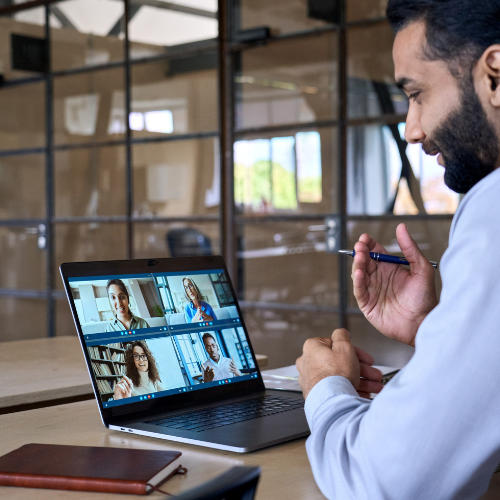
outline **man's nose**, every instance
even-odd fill
[[[422,129],[420,123],[420,117],[419,112],[416,105],[412,105],[410,102],[410,105],[407,117],[405,131],[405,139],[408,143],[412,144],[421,143],[426,139],[426,135]]]

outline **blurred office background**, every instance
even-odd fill
[[[404,221],[428,258],[439,261],[446,248],[450,223],[460,199],[443,185],[443,170],[417,146],[408,146],[403,139],[408,99],[395,87],[391,52],[393,35],[385,18],[385,0],[0,0],[0,325],[0,341],[76,334],[58,270],[60,262],[222,253],[226,259],[256,352],[269,355],[269,368],[294,363],[306,337],[330,334],[335,327],[348,326],[356,343],[370,351],[378,363],[401,367],[411,356],[412,349],[385,339],[371,327],[357,309],[350,285],[350,258],[339,258],[336,249],[351,248],[361,233],[368,232],[396,254],[395,227]]]

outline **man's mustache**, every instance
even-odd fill
[[[431,140],[427,140],[422,143],[422,148],[425,154],[432,156],[437,155],[440,151],[440,150],[436,143]]]

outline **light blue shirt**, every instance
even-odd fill
[[[372,402],[359,397],[348,379],[338,376],[324,379],[313,388],[306,400],[305,409],[311,433],[306,446],[315,479],[324,495],[335,500],[365,500],[476,499],[486,492],[492,474],[500,460],[500,170],[499,168],[475,186],[464,198],[455,215],[450,232],[449,246],[440,263],[443,286],[439,305],[427,316],[417,332],[415,355]]]
[[[194,306],[192,302],[186,304],[184,313],[185,313],[186,322],[191,323],[197,312],[197,310]],[[203,301],[200,301],[201,310],[208,315],[212,316],[213,320],[217,320],[216,316],[211,306],[207,303]]]

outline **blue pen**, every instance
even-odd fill
[[[397,264],[409,265],[409,262],[405,259],[401,257],[391,255],[383,254],[372,252],[368,253],[372,259],[376,261],[388,263]],[[349,255],[354,257],[356,251],[352,250],[339,250],[338,253]],[[429,261],[434,268],[438,268],[438,263],[433,261]]]

